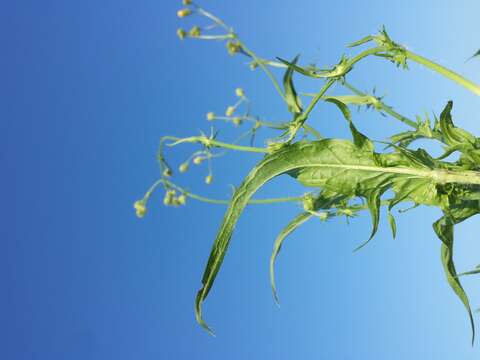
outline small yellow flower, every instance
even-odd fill
[[[184,162],[186,163],[182,163],[179,167],[179,171],[182,173],[186,172],[187,171],[189,166],[188,162]]]
[[[200,165],[204,160],[205,159],[199,156],[197,156],[193,159],[193,163],[196,165]]]
[[[245,96],[244,91],[242,88],[236,88],[235,93],[237,97],[243,98]]]
[[[234,117],[232,120],[233,124],[236,126],[241,125],[242,123],[242,121],[240,117]]]
[[[212,112],[208,112],[206,116],[208,121],[211,121],[215,119],[215,114]]]
[[[208,175],[205,179],[205,183],[209,185],[210,184],[211,184],[213,180],[213,176],[212,175]]]
[[[226,112],[225,111],[226,116],[231,116],[233,115],[235,111],[235,107],[232,106],[228,106],[230,107],[227,107]]]
[[[190,15],[192,12],[191,10],[187,8],[184,8],[177,11],[177,16],[180,18],[182,18]]]
[[[140,218],[144,217],[145,213],[146,215],[147,208],[145,207],[145,203],[143,200],[139,200],[135,202],[133,206],[136,211],[136,216]]]
[[[201,29],[197,26],[192,27],[189,31],[189,36],[192,37],[197,37],[201,35]]]
[[[186,36],[187,34],[185,30],[181,28],[177,29],[177,36],[181,39],[179,40],[183,40]]]

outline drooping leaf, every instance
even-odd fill
[[[357,130],[352,121],[351,113],[347,105],[337,98],[333,97],[327,97],[323,100],[330,102],[334,104],[338,107],[349,124],[350,129],[353,139],[355,145],[360,149],[366,151],[373,151],[374,147],[372,141],[364,135]]]
[[[278,299],[275,282],[275,276],[274,271],[276,259],[280,251],[284,241],[290,234],[316,214],[316,211],[323,209],[342,208],[347,199],[348,198],[344,196],[326,192],[322,192],[313,200],[313,206],[311,211],[307,211],[296,216],[292,221],[288,223],[277,237],[275,241],[273,251],[270,260],[270,277],[272,290],[275,301],[278,303]],[[344,211],[341,212],[343,215]]]
[[[300,99],[298,96],[294,87],[293,80],[294,67],[298,60],[299,56],[296,56],[293,61],[289,64],[284,76],[283,82],[285,90],[285,99],[287,103],[289,112],[294,114],[298,114],[302,112],[302,107]]]
[[[275,280],[275,272],[274,274],[275,267],[275,263],[276,259],[287,236],[288,236],[300,226],[307,221],[313,216],[313,213],[305,212],[298,215],[290,222],[287,225],[281,232],[276,239],[274,245],[273,251],[270,260],[270,277],[272,292],[275,300],[277,304],[279,303],[276,289]]]
[[[478,213],[478,209],[465,207],[457,208],[454,212],[450,211],[437,221],[433,225],[434,230],[442,242],[441,254],[441,258],[447,280],[452,289],[462,302],[467,310],[470,321],[472,332],[472,346],[475,338],[475,326],[469,300],[458,278],[453,258],[454,233],[454,225],[459,223],[472,216]]]
[[[388,211],[388,217],[391,230],[393,239],[397,238],[396,237],[397,228],[395,219],[391,212],[392,211]]]
[[[377,188],[367,191],[366,193],[368,209],[369,209],[372,221],[372,231],[370,237],[364,242],[356,248],[354,250],[355,252],[361,249],[371,241],[375,235],[378,229],[379,222],[380,216],[380,198],[383,193],[388,189],[388,184],[387,184],[389,180],[386,180],[384,184],[379,185]]]

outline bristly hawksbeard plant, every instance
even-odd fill
[[[224,204],[228,207],[212,248],[195,302],[195,312],[198,323],[212,334],[202,316],[202,305],[212,286],[225,256],[236,223],[247,204],[266,204],[282,202],[302,203],[303,211],[292,220],[277,237],[270,262],[271,283],[274,296],[277,301],[274,277],[274,263],[285,238],[310,218],[315,217],[324,220],[337,216],[353,217],[362,210],[368,210],[372,220],[372,229],[369,239],[356,248],[361,248],[373,238],[378,228],[381,206],[386,207],[393,237],[396,233],[396,224],[391,210],[400,203],[435,206],[443,211],[443,216],[432,225],[441,242],[441,259],[448,283],[466,308],[472,328],[472,344],[475,336],[474,322],[468,298],[460,282],[460,276],[480,274],[480,268],[458,274],[453,259],[454,242],[453,227],[480,212],[480,138],[454,125],[451,114],[453,103],[449,100],[439,117],[418,117],[414,120],[400,114],[384,103],[381,97],[360,91],[347,81],[347,75],[359,61],[372,56],[388,60],[405,70],[409,61],[418,63],[455,82],[475,94],[480,96],[480,87],[456,73],[409,50],[391,39],[383,27],[378,34],[368,36],[349,45],[353,47],[373,45],[351,57],[343,56],[337,64],[327,69],[298,65],[298,57],[290,61],[280,59],[272,60],[259,57],[245,45],[236,33],[220,19],[189,0],[183,0],[184,8],[176,13],[181,18],[196,15],[204,18],[210,23],[202,28],[194,25],[189,31],[177,29],[178,38],[224,41],[229,55],[242,55],[249,59],[251,69],[261,68],[270,79],[276,91],[285,103],[291,115],[289,122],[267,121],[251,114],[249,100],[241,87],[234,90],[237,100],[234,105],[228,106],[223,117],[211,112],[207,114],[207,121],[223,121],[238,126],[246,123],[250,124],[249,130],[232,142],[219,141],[214,133],[182,138],[167,136],[161,138],[158,158],[162,174],[142,198],[134,203],[137,216],[142,217],[146,214],[148,201],[154,191],[161,187],[165,190],[164,205],[183,206],[189,198],[214,204]],[[216,200],[189,192],[172,181],[173,172],[164,155],[165,146],[171,147],[186,143],[196,143],[202,147],[178,167],[179,172],[186,172],[191,164],[208,166],[205,183],[213,183],[212,160],[230,150],[264,154],[263,158],[248,174],[229,200]],[[368,107],[399,121],[411,129],[389,137],[385,142],[384,152],[377,152],[372,141],[355,127],[350,110],[351,106]],[[325,138],[307,122],[312,111],[321,101],[335,105],[345,119],[353,140]],[[290,176],[310,190],[302,196],[267,199],[252,199],[257,190],[273,178],[281,175]],[[302,93],[303,99],[309,99],[308,105],[304,107],[294,85],[293,73],[320,80],[321,89],[315,94]],[[418,139],[431,140],[440,143],[444,149],[444,155],[435,158],[422,148],[412,149],[411,145]],[[255,133],[264,129],[279,132],[265,147],[254,147]],[[342,86],[351,94],[339,96],[328,95],[328,91],[335,84]],[[274,69],[284,69],[283,83],[279,82],[273,73]],[[445,160],[453,153],[459,154],[457,161]],[[251,143],[242,144],[242,140],[249,138]]]

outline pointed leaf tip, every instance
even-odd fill
[[[312,217],[312,213],[305,212],[298,215],[289,223],[287,225],[276,238],[270,260],[270,278],[272,291],[274,299],[277,305],[280,306],[275,281],[275,262],[278,255],[285,239],[300,226]]]

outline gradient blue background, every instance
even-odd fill
[[[219,335],[214,339],[195,324],[192,302],[224,208],[190,201],[185,208],[163,208],[160,193],[153,197],[146,218],[137,220],[131,205],[159,175],[154,155],[161,134],[185,136],[210,128],[204,117],[207,111],[221,112],[234,101],[233,89],[241,85],[254,103],[255,112],[269,119],[283,119],[288,115],[263,73],[249,71],[244,58],[230,58],[221,44],[177,40],[176,27],[190,27],[196,20],[178,20],[175,15],[180,1],[33,1],[17,0],[0,4],[0,158],[2,164],[0,282],[0,358],[7,359],[395,359],[479,359],[480,345],[470,347],[470,331],[465,311],[446,283],[439,260],[439,243],[430,226],[440,213],[434,209],[416,209],[398,217],[398,238],[393,242],[385,220],[372,244],[354,255],[351,250],[368,236],[370,221],[365,213],[347,227],[342,219],[324,223],[313,220],[289,238],[278,261],[279,309],[272,300],[268,276],[268,261],[275,235],[300,210],[295,204],[250,207],[241,218],[221,272],[204,308],[206,318]],[[260,56],[291,58],[301,52],[303,61],[334,64],[345,50],[344,45],[386,25],[394,39],[480,83],[480,61],[464,62],[480,45],[478,28],[479,1],[312,1],[282,2],[270,0],[204,1],[203,5],[224,18]],[[375,86],[395,108],[409,116],[434,111],[438,114],[448,99],[453,99],[456,123],[480,135],[478,97],[413,63],[409,72],[402,72],[387,62],[371,59],[358,66],[348,79],[363,90]],[[215,186],[203,185],[204,167],[181,176],[178,180],[198,193],[227,198],[230,184],[237,184],[258,158],[234,154],[214,164]],[[477,218],[457,226],[456,258],[460,272],[480,263]],[[335,108],[322,104],[309,120],[327,136],[349,136]],[[404,128],[372,112],[360,112],[355,118],[360,129],[378,139]],[[260,196],[298,195],[302,189],[283,177],[270,183]],[[478,280],[471,278],[464,282],[473,304],[479,306]],[[170,153],[177,166],[194,148],[189,146]],[[319,83],[300,81],[304,90],[317,90]],[[231,136],[227,128],[221,136]]]

